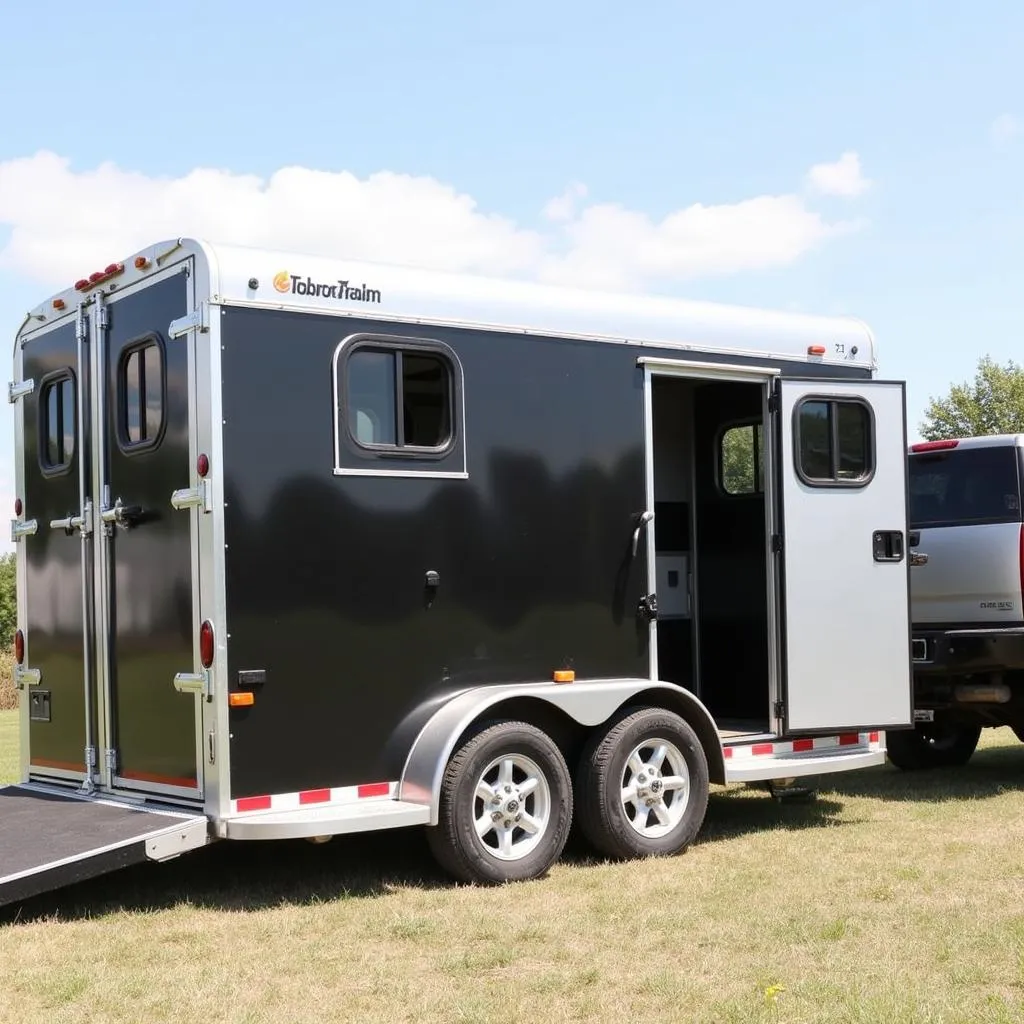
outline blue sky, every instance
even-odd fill
[[[855,314],[871,324],[879,340],[882,375],[908,380],[912,438],[928,397],[971,375],[980,355],[1024,360],[1024,230],[1024,5],[988,2],[753,2],[616,4],[567,2],[493,7],[476,3],[215,3],[178,0],[173,4],[13,4],[4,13],[0,92],[0,328],[11,338],[26,308],[86,270],[125,255],[121,248],[199,229],[228,241],[281,241],[287,248],[336,246],[360,255],[666,292],[737,303]],[[10,493],[10,412],[0,418],[0,491]],[[313,225],[309,193],[337,206],[336,219]],[[277,175],[282,168],[304,168],[324,175]]]

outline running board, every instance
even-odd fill
[[[209,842],[208,820],[205,816],[98,797],[87,797],[60,789],[31,783],[0,788],[0,907],[138,863],[169,860]]]
[[[885,749],[852,748],[848,748],[841,753],[833,751],[818,751],[807,753],[778,754],[759,757],[741,757],[725,760],[727,783],[761,781],[818,775],[884,764],[886,759]]]
[[[375,800],[366,802],[304,807],[292,810],[257,812],[222,817],[216,824],[217,835],[222,838],[244,840],[311,838],[427,824],[430,814],[430,806],[395,800]]]

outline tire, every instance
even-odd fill
[[[676,854],[690,845],[702,825],[708,801],[709,782],[706,756],[695,732],[682,717],[658,707],[626,711],[605,729],[596,731],[584,750],[576,774],[577,823],[581,833],[596,850],[612,858],[625,859]],[[684,786],[670,788],[664,785],[665,779],[684,780]],[[667,748],[659,765],[654,762],[660,747]],[[622,795],[629,789],[636,795],[632,800]],[[667,762],[671,775],[663,773]]]
[[[980,739],[981,727],[950,724],[937,717],[935,722],[918,724],[913,730],[901,730],[886,733],[887,758],[897,767],[903,770],[915,770],[962,766],[970,760]]]
[[[528,723],[509,721],[488,725],[466,740],[450,758],[441,782],[438,825],[426,830],[431,853],[445,871],[461,881],[490,884],[533,879],[543,876],[563,851],[572,823],[573,797],[570,773],[560,750],[546,734]],[[536,832],[530,832],[525,820],[538,827]],[[485,786],[489,794],[486,801],[480,791]],[[520,788],[532,781],[529,793]]]

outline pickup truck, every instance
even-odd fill
[[[889,761],[903,769],[961,765],[971,759],[984,727],[1008,726],[1024,741],[1024,529],[1022,525],[1022,481],[1024,477],[1024,433],[927,442],[912,445],[909,452],[911,602],[915,729],[886,733]]]

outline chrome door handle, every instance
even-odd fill
[[[642,529],[646,528],[654,518],[654,512],[648,510],[640,514],[638,523],[632,535],[632,554],[635,558],[637,552],[640,533]]]
[[[113,507],[101,511],[101,518],[104,523],[117,525],[127,529],[131,524],[142,512],[142,508],[138,506],[125,506],[119,497]]]

